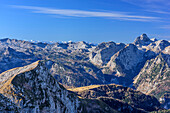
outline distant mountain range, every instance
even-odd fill
[[[99,106],[103,103],[104,105],[108,107],[108,111],[100,108],[94,108],[102,112],[122,112],[126,109],[130,112],[134,112],[138,111],[143,112],[148,112],[165,108],[166,109],[170,108],[170,66],[170,41],[153,39],[149,39],[146,34],[143,34],[136,38],[134,42],[129,44],[110,42],[106,42],[96,45],[87,43],[83,41],[79,42],[55,43],[30,42],[22,40],[10,39],[0,39],[0,72],[2,73],[0,76],[0,98],[4,98],[2,102],[0,100],[0,108],[5,110],[6,109],[22,111],[31,112],[37,111],[40,112],[44,111],[53,112],[57,110],[64,112],[70,111],[75,112],[88,109],[85,99],[89,99],[88,101],[95,99],[94,105]],[[101,88],[93,89],[86,89],[84,93],[86,97],[78,92],[72,92],[62,89],[62,85],[67,88],[71,88],[98,85],[102,85],[102,93],[97,91]],[[152,107],[146,104],[137,106],[138,105],[134,99],[136,99],[140,102],[144,102],[146,103],[152,99],[151,103]],[[6,102],[10,103],[1,108],[1,103]],[[109,104],[118,102],[119,107]],[[147,95],[154,95],[156,98],[147,97]],[[118,89],[114,89],[118,84],[121,85]],[[69,95],[74,95],[74,98],[69,99]],[[149,110],[145,108],[141,106],[148,106]],[[108,91],[112,92],[110,96],[108,95]],[[36,94],[42,96],[36,98]],[[140,100],[142,94],[144,96],[142,100]],[[117,84],[117,85],[104,85],[107,84],[113,84]],[[120,97],[116,97],[113,95],[120,95]],[[120,106],[127,106],[122,108],[119,109]],[[41,67],[43,67],[43,70],[41,74]],[[36,62],[37,60],[41,60],[40,62]],[[67,99],[68,103],[64,103]],[[35,87],[33,89],[28,87]],[[127,92],[128,86],[130,88]],[[125,91],[123,94],[120,92]],[[48,89],[44,88],[48,86]],[[108,86],[110,90],[107,90]],[[51,89],[57,89],[54,91]],[[48,105],[43,103],[48,103]],[[119,92],[119,94],[115,93]],[[83,100],[79,98],[83,98]],[[93,110],[89,108],[89,110]]]

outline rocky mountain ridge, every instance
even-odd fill
[[[92,85],[99,84],[107,84],[114,83],[134,88],[138,90],[143,92],[141,86],[145,89],[152,90],[152,87],[158,87],[158,85],[154,86],[154,84],[161,84],[158,82],[161,78],[159,73],[161,73],[161,76],[166,76],[166,80],[159,90],[163,91],[157,92],[159,96],[158,95],[157,99],[163,98],[169,91],[166,87],[169,82],[167,81],[169,78],[170,54],[170,42],[165,40],[149,39],[146,34],[142,34],[141,36],[137,37],[133,43],[127,44],[111,42],[104,42],[97,45],[89,44],[83,41],[79,42],[55,43],[45,43],[39,42],[35,43],[22,40],[10,39],[6,38],[0,40],[0,73],[10,69],[17,67],[21,67],[34,62],[38,60],[43,60],[49,70],[49,72],[57,81],[61,83],[66,87],[76,87]],[[158,66],[154,65],[148,65],[148,62],[150,62],[157,58],[161,53],[164,60],[159,60],[166,65],[161,65],[160,64],[161,68],[165,67],[166,73],[160,70],[160,71],[149,83],[150,86],[148,86],[146,81],[134,83],[134,80],[139,82],[141,78],[145,76],[148,78],[145,74],[143,70],[147,70],[147,71],[150,76],[153,72],[148,70],[148,69],[152,70]],[[164,93],[163,89],[167,89]],[[154,94],[153,92],[149,94]]]

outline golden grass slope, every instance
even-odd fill
[[[104,85],[89,85],[91,86],[87,86],[74,88],[67,89],[67,90],[75,92],[79,92],[92,89],[95,88],[102,86],[106,86]],[[121,86],[122,85],[110,84],[109,85]]]

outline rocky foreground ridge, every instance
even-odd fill
[[[46,68],[44,63],[40,61],[31,64],[23,67],[20,67],[9,70],[0,74],[0,112],[4,112],[15,113],[19,112],[28,113],[72,113],[93,112],[101,112],[106,113],[117,112],[117,111],[106,105],[106,104],[99,100],[87,100],[79,99],[75,94],[71,92],[66,90],[62,85],[57,82],[56,81],[54,77],[50,75],[47,68]]]

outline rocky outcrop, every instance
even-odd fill
[[[151,38],[153,39],[149,39],[154,42],[159,40],[155,39],[157,38]]]
[[[150,50],[156,53],[160,53],[164,51],[165,53],[170,54],[170,53],[168,53],[170,45],[170,43],[168,41],[164,40],[159,40],[154,42],[153,42],[149,44],[146,48],[148,50]]]
[[[107,64],[110,60],[111,57],[117,52],[121,49],[123,49],[125,46],[126,45],[122,43],[118,44],[113,42],[104,42],[100,44],[90,53],[89,57],[90,59],[90,60],[93,64],[101,66]]]
[[[79,41],[81,42],[70,42],[68,48],[71,49],[87,49],[92,47],[92,44],[89,44],[84,41]]]
[[[19,112],[19,108],[13,103],[12,102],[12,101],[1,94],[0,95],[0,113],[15,113]]]
[[[165,54],[170,54],[170,46],[169,46],[165,48],[163,52]]]

